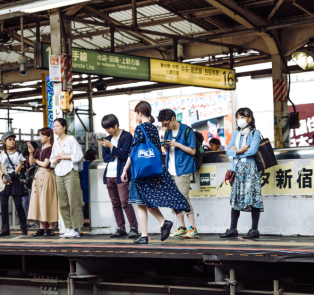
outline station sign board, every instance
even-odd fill
[[[61,82],[61,56],[59,55],[49,55],[49,71],[50,81],[55,82]]]
[[[97,75],[108,76],[147,81],[161,82],[175,84],[231,90],[236,89],[235,70],[229,69],[211,67],[154,59],[143,57],[121,54],[107,52],[80,48],[72,48],[72,72]],[[49,56],[51,56],[51,45],[47,43],[42,43],[42,68],[49,69]]]
[[[150,81],[161,82],[179,84],[197,86],[204,87],[208,87],[220,89],[229,89],[227,90],[235,89],[235,71],[231,69],[218,68],[214,67],[209,67],[197,65],[162,60],[150,59]]]

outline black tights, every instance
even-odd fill
[[[258,229],[258,225],[260,214],[260,210],[261,209],[252,207],[251,215],[252,219],[252,229],[256,230]],[[238,220],[240,215],[240,211],[238,210],[234,210],[232,207],[231,212],[231,229],[236,229],[237,227]]]
[[[5,195],[0,197],[1,203],[1,204],[2,226],[7,225],[9,225],[9,215],[8,211],[9,209],[9,205],[8,200],[9,202],[9,196],[5,196]],[[22,196],[13,196],[13,200],[15,204],[16,210],[18,214],[19,219],[21,224],[26,224],[26,218],[24,209],[22,205]],[[12,214],[15,214],[13,211]]]

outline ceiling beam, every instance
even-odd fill
[[[264,26],[268,24],[265,20],[261,18],[246,8],[239,6],[238,3],[231,0],[220,0],[219,2],[216,0],[206,0],[206,3],[207,2],[222,12],[238,22],[248,28],[252,28],[260,26]]]
[[[237,48],[241,48],[243,47],[233,44],[229,44],[221,42],[209,41],[203,39],[190,37],[165,33],[151,30],[142,29],[121,25],[117,25],[110,23],[104,23],[96,21],[92,21],[78,18],[73,18],[74,21],[76,21],[95,25],[108,27],[112,27],[126,31],[131,35],[131,33],[135,32],[142,35],[144,34],[148,34],[165,37],[172,38],[170,39],[176,38],[180,40],[184,40],[192,42],[196,42],[203,43],[211,45],[221,46],[229,48],[232,47]],[[155,48],[162,47],[164,46],[162,45],[156,41],[153,42],[156,43],[151,45],[155,46],[158,46]]]
[[[293,5],[297,7],[309,15],[313,17],[314,17],[314,13],[311,12],[302,5],[297,1],[296,1],[292,3],[294,4]]]
[[[272,10],[267,18],[268,21],[270,21],[275,14],[277,12],[281,5],[285,0],[278,0],[278,1]]]
[[[71,7],[70,8],[65,14],[67,16],[72,16],[78,13],[84,5],[84,3],[81,3],[77,4]]]
[[[101,19],[103,19],[110,22],[111,23],[117,25],[123,25],[122,23],[111,17],[87,5],[84,5],[82,9],[85,12],[89,14],[91,14]],[[145,43],[148,44],[157,44],[157,42],[151,38],[141,33],[134,31],[130,31],[129,34],[130,35],[135,38],[139,39]],[[136,28],[133,29],[136,30]]]
[[[4,28],[5,32],[6,30],[12,38],[20,42],[21,42],[21,35],[16,33],[10,29],[6,28]],[[32,41],[24,37],[23,40],[24,40],[24,44],[28,45],[32,47],[34,46]]]

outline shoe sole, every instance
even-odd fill
[[[246,237],[243,236],[242,238],[245,239],[250,239],[259,238],[260,236]]]
[[[197,236],[192,237],[188,236],[184,236],[184,238],[191,238],[189,239],[199,238],[198,234]]]
[[[231,236],[224,237],[220,236],[218,237],[222,238],[229,238],[238,237],[238,235],[233,235]]]

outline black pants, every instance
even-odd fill
[[[261,209],[252,207],[251,215],[252,219],[252,225],[251,229],[257,230],[258,229],[258,225],[260,214],[260,210]],[[236,229],[237,227],[238,220],[240,215],[240,211],[238,210],[234,210],[232,207],[231,212],[231,229]]]
[[[9,225],[9,206],[8,202],[9,200],[9,196],[7,196],[3,195],[5,196],[0,196],[1,204],[2,225],[2,226],[7,225]],[[22,196],[13,196],[14,203],[17,211],[21,226],[22,224],[26,224],[26,218],[24,209],[22,203]],[[14,213],[15,212],[11,213],[14,214]]]
[[[84,219],[89,219],[89,202],[85,202],[84,204],[83,211]]]

